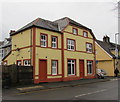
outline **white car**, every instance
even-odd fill
[[[107,75],[105,70],[103,69],[96,69],[96,73],[98,78],[101,79],[102,79]]]

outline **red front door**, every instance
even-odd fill
[[[80,60],[79,62],[80,66],[79,64],[80,72],[80,78],[84,78],[84,60]]]
[[[47,60],[40,60],[39,63],[39,77],[40,81],[44,82],[47,78]]]

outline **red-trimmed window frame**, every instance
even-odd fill
[[[54,59],[52,59],[51,62],[51,75],[53,76],[57,76],[58,74],[58,60]],[[52,73],[53,68],[52,70],[52,68],[52,61],[56,61],[57,63],[57,69],[56,67],[57,73],[55,74]]]
[[[89,76],[94,74],[94,67],[93,62],[94,64],[93,60],[87,60],[87,75]],[[91,61],[92,63],[92,73],[88,73],[88,61]]]
[[[88,38],[88,33],[87,31],[83,31],[83,36],[84,38]],[[87,36],[84,36],[84,32],[85,34],[86,32]]]
[[[76,41],[73,39],[67,38],[66,41],[66,47],[68,51],[76,51]],[[73,50],[69,49],[68,48],[68,40],[73,40],[74,42],[74,49]]]
[[[40,46],[44,48],[48,47],[48,34],[42,33],[40,33]],[[41,35],[45,35],[46,37],[46,46],[41,46]]]
[[[93,44],[89,42],[86,42],[86,53],[93,53]],[[91,44],[92,48],[92,51],[90,52],[87,51],[87,44]]]
[[[31,59],[27,59],[23,59],[23,67],[24,65],[25,67],[24,62],[26,60],[30,61],[30,65],[26,65],[29,66],[31,66]]]
[[[72,33],[75,35],[78,35],[78,29],[73,27],[72,29]],[[74,34],[74,30],[76,30],[76,34]]]
[[[58,49],[58,36],[51,35],[51,48],[56,49]],[[52,38],[55,37],[57,41],[56,42],[56,48],[52,47]]]
[[[7,60],[3,61],[3,65],[5,65],[9,64],[8,63]],[[5,64],[5,63],[6,63],[7,64]]]
[[[18,61],[20,61],[22,66],[22,60],[17,60],[16,63],[18,66]]]
[[[76,59],[68,58],[67,59],[67,76],[71,77],[72,76],[76,76],[76,70],[77,68],[76,63]],[[74,74],[70,75],[69,73],[68,75],[68,60],[74,60],[75,63],[74,68]]]

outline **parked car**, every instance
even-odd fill
[[[104,78],[107,74],[105,70],[103,69],[96,69],[96,73],[98,78],[100,79],[104,79]]]

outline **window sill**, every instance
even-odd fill
[[[76,50],[71,50],[67,49],[67,51],[74,51]]]
[[[87,74],[88,76],[92,76],[93,74],[94,73],[89,74],[88,72]]]
[[[68,75],[68,77],[76,77],[76,75]]]
[[[87,52],[86,50],[86,53],[93,54],[93,52]]]
[[[50,74],[46,76],[62,76],[62,74],[59,74],[55,75]]]
[[[47,48],[47,46],[39,46],[42,48]]]

